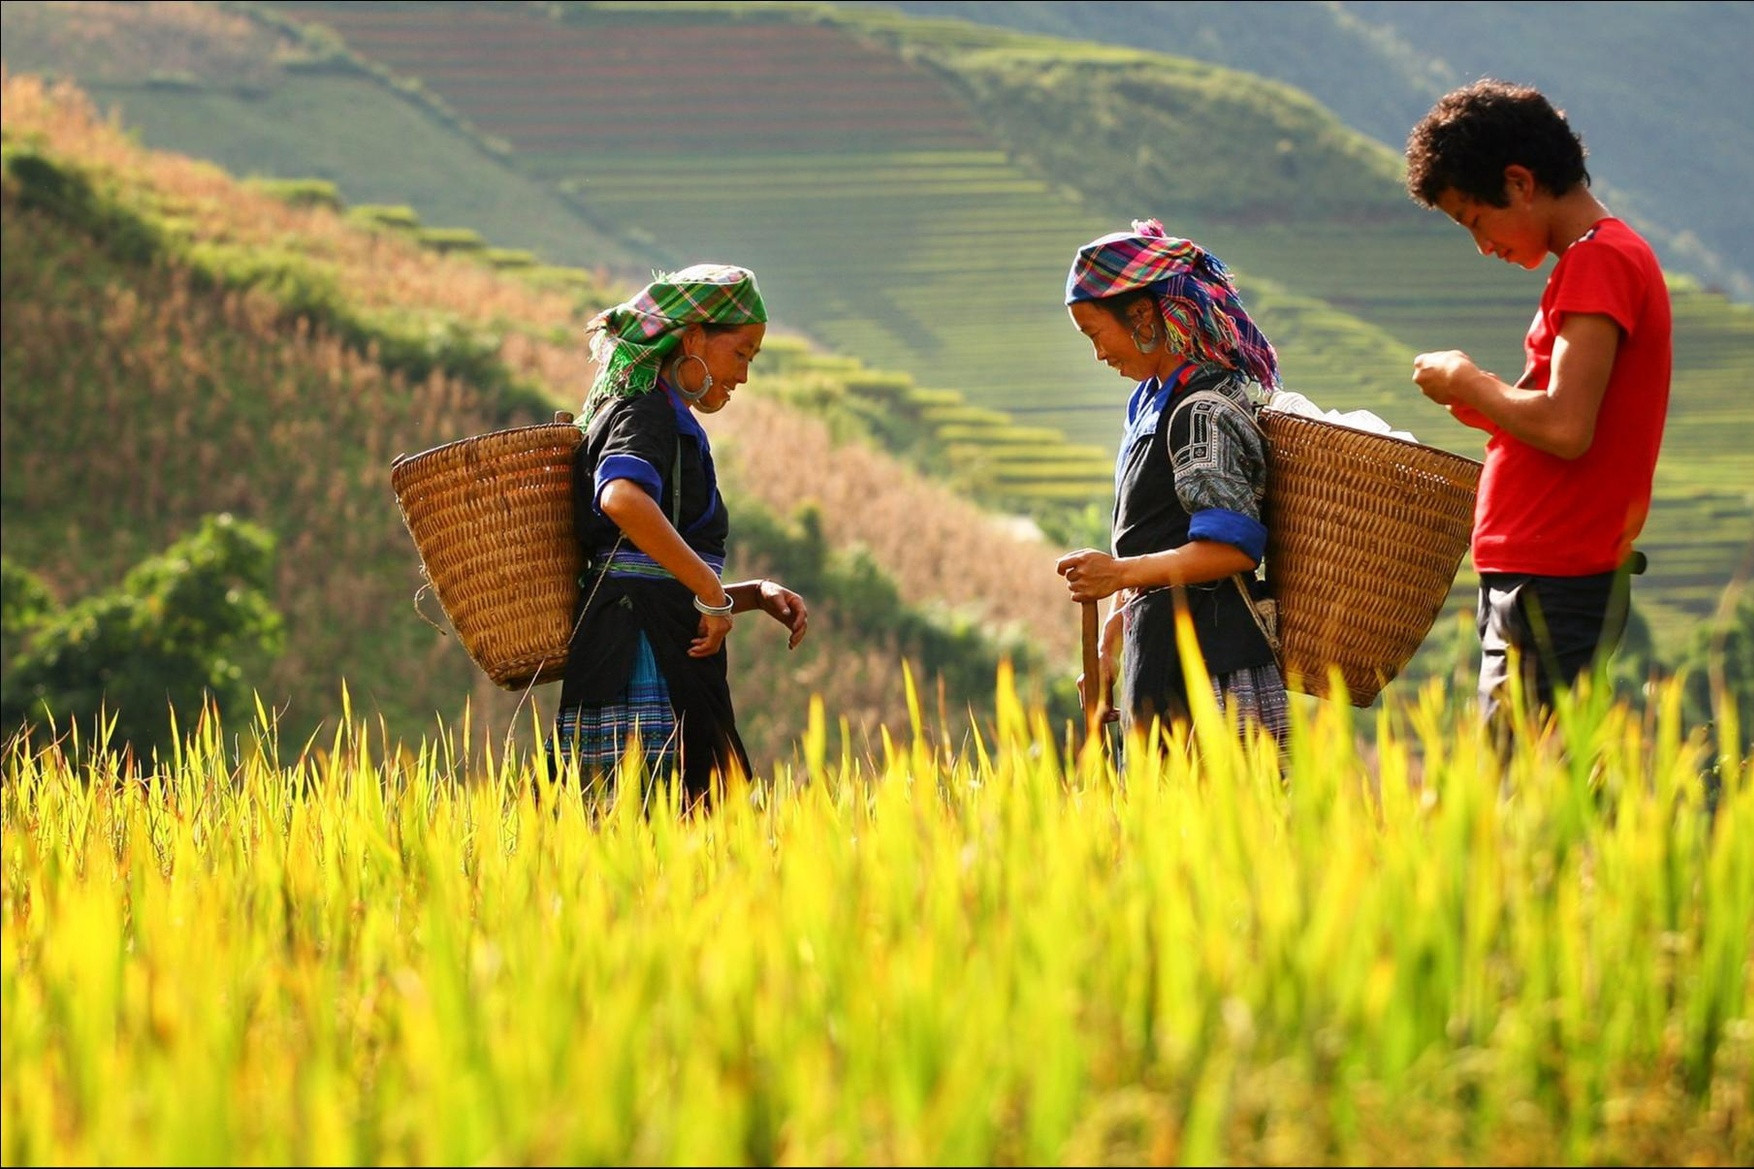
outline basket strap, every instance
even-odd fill
[[[573,629],[568,641],[570,646],[572,637],[576,636],[584,617],[608,573],[611,561],[626,539],[625,533],[618,532],[616,540],[608,555],[604,557],[603,562],[597,573],[597,579],[593,584],[590,592],[579,606]],[[583,584],[582,577],[579,584]]]
[[[1283,674],[1283,651],[1277,627],[1277,602],[1257,602],[1244,580],[1243,574],[1234,574],[1231,578],[1242,597],[1250,614],[1273,654],[1275,662]],[[1263,605],[1272,606],[1268,612],[1263,612]]]
[[[671,517],[672,525],[679,534],[681,533],[680,515],[681,509],[681,454],[680,435],[678,435],[674,452],[671,483],[672,499]]]

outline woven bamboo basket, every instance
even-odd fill
[[[498,685],[514,691],[563,676],[579,586],[581,559],[573,526],[573,456],[583,436],[568,414],[557,413],[554,423],[504,430],[461,440],[393,461],[391,479],[404,519],[419,552],[423,571],[469,655]]]
[[[1325,696],[1330,686],[1329,670],[1337,666],[1354,706],[1368,706],[1409,661],[1439,615],[1469,544],[1480,463],[1436,448],[1281,411],[1262,410],[1259,417],[1270,448],[1267,496],[1267,579],[1276,600],[1283,664],[1288,686],[1303,693]]]

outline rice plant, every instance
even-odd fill
[[[816,702],[793,765],[730,787],[715,809],[688,813],[631,762],[617,785],[597,790],[514,750],[481,752],[449,730],[403,745],[344,710],[334,739],[291,750],[265,713],[243,728],[199,717],[170,758],[132,768],[76,739],[8,752],[3,767],[2,1121],[4,1163],[1067,1163],[1748,1162],[1754,1154],[1754,767],[1738,750],[1688,734],[1672,687],[1641,712],[1584,692],[1501,766],[1472,721],[1435,686],[1361,727],[1342,705],[1299,705],[1287,749],[1241,739],[1212,702],[1163,750],[1080,742],[1024,703],[1001,671],[994,721],[960,744],[934,737],[909,679],[912,719],[861,754],[832,752],[828,710]]]

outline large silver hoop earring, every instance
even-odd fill
[[[1149,332],[1142,338],[1141,333],[1142,326],[1135,326],[1131,332],[1132,340],[1141,354],[1149,354],[1153,352],[1162,344],[1163,334],[1160,328],[1153,326]]]
[[[704,398],[713,386],[713,380],[706,362],[697,354],[684,354],[677,360],[674,372],[676,389],[686,402],[695,403]],[[701,387],[691,392],[682,385],[681,368],[687,360],[693,360],[699,363],[703,371]]]

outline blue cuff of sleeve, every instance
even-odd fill
[[[662,480],[656,468],[644,459],[632,455],[616,454],[603,459],[596,470],[594,479],[593,507],[597,514],[602,515],[601,497],[604,490],[611,481],[618,479],[632,480],[643,488],[656,500],[662,497]]]
[[[1264,555],[1268,531],[1258,520],[1243,514],[1223,509],[1213,508],[1196,512],[1191,518],[1189,533],[1191,539],[1215,541],[1233,546],[1249,555],[1258,565]]]

